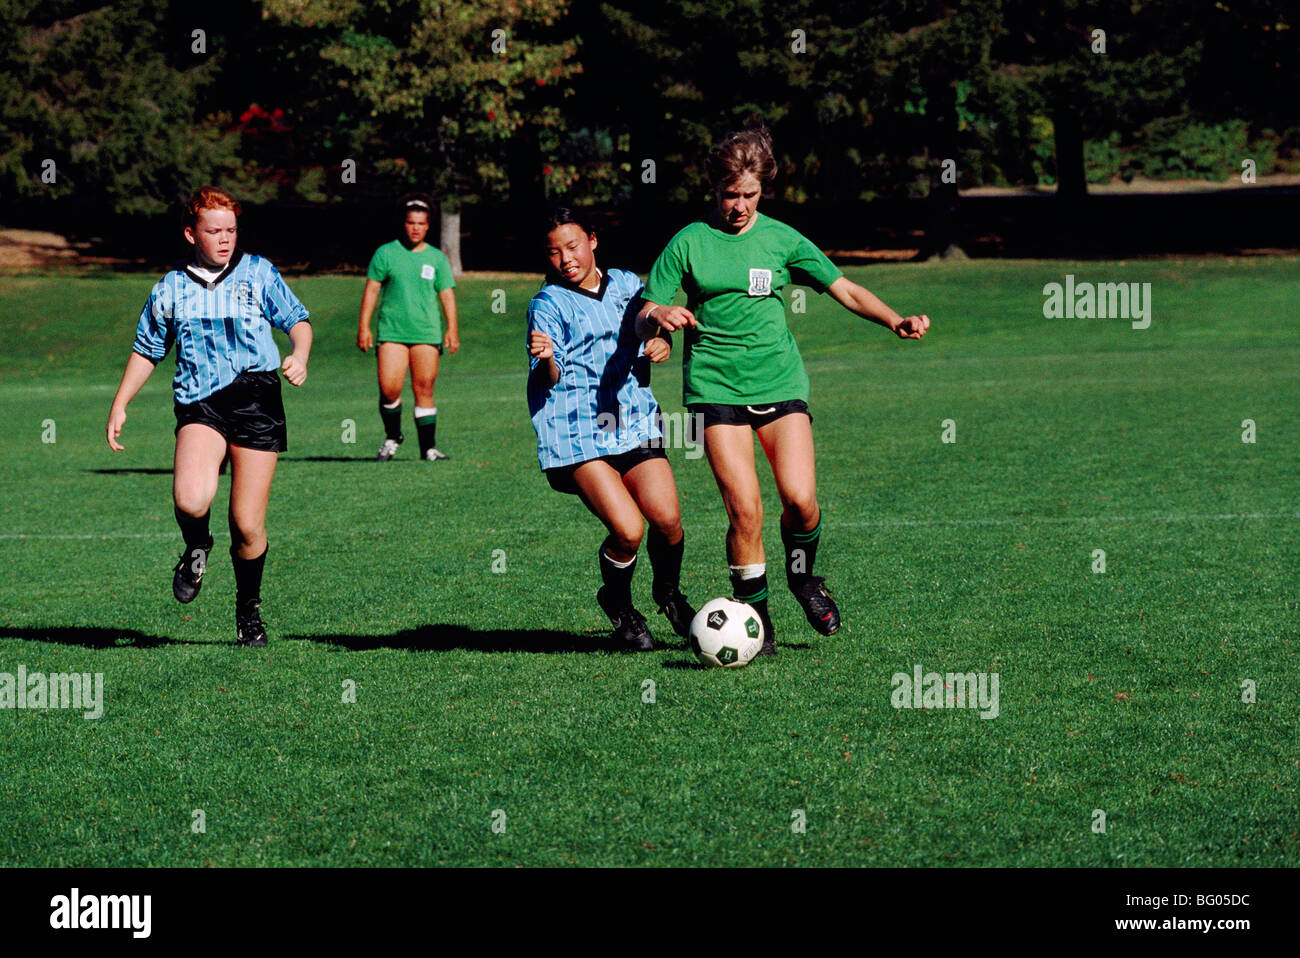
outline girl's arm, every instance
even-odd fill
[[[156,365],[142,354],[132,351],[126,367],[121,382],[112,402],[106,429],[107,442],[114,451],[122,451],[125,447],[117,442],[127,416],[126,408],[148,379]]]
[[[666,306],[646,300],[637,315],[636,326],[637,335],[643,340],[647,340],[657,335],[659,328],[671,332],[687,326],[696,326],[697,322],[692,312],[684,307],[676,306]]]
[[[928,316],[923,314],[905,317],[901,316],[867,289],[842,276],[829,285],[828,291],[836,301],[855,314],[884,326],[894,332],[901,338],[920,339],[928,329],[930,324]]]
[[[290,328],[288,334],[294,348],[291,354],[284,359],[282,367],[284,376],[293,386],[301,386],[307,377],[307,364],[313,340],[313,330],[310,322],[303,319]]]
[[[360,313],[357,341],[358,348],[365,352],[374,345],[373,336],[370,329],[370,321],[378,299],[382,284],[375,280],[367,279],[363,292]]]
[[[560,377],[559,369],[554,358],[554,346],[550,337],[545,333],[539,330],[532,330],[529,335],[529,354],[539,360],[531,375],[539,377],[548,389],[554,386]]]
[[[455,297],[453,288],[448,288],[439,292],[438,296],[446,322],[446,327],[444,331],[444,345],[449,355],[454,354],[459,349],[458,320]]]

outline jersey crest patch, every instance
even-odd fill
[[[752,268],[749,271],[749,296],[767,296],[771,294],[772,270]]]
[[[435,269],[433,265],[429,264],[423,264],[421,270],[421,278],[425,280],[433,280],[435,277]]]

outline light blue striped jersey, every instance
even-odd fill
[[[212,283],[183,267],[168,272],[154,287],[142,311],[132,349],[157,365],[175,342],[177,349],[177,366],[173,384],[176,402],[186,404],[196,402],[231,384],[242,371],[278,371],[281,357],[272,336],[272,327],[287,333],[295,324],[308,318],[308,311],[288,287],[274,266],[262,257],[237,250],[226,268]]]
[[[540,330],[552,338],[560,379],[548,390],[539,375],[532,374],[541,361],[531,357],[527,394],[532,421],[538,437],[538,455],[541,469],[572,465],[600,457],[626,452],[649,440],[661,438],[659,408],[650,389],[650,365],[635,329],[635,315],[641,304],[642,283],[634,273],[614,269],[603,275],[599,292],[591,292],[566,283],[547,282],[528,304],[527,331]]]

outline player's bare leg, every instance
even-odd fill
[[[582,501],[605,525],[609,534],[598,552],[603,584],[597,595],[598,602],[612,621],[618,641],[631,648],[642,651],[653,649],[653,642],[643,616],[633,606],[631,584],[644,528],[642,513],[618,472],[605,461],[591,460],[579,465],[572,474]]]
[[[787,582],[811,625],[822,635],[834,634],[840,627],[839,611],[822,578],[813,575],[813,567],[820,538],[821,511],[816,497],[815,455],[810,418],[802,413],[791,413],[757,429],[760,443],[770,463],[782,503],[781,531],[784,548]]]
[[[380,414],[384,424],[386,438],[378,453],[378,459],[383,462],[392,459],[403,439],[401,428],[401,397],[409,365],[409,347],[399,343],[384,342],[378,344],[376,352],[380,395]]]
[[[228,516],[232,542],[230,550],[236,578],[236,626],[239,645],[259,647],[267,644],[266,628],[260,618],[260,589],[264,565],[268,549],[265,521],[271,485],[278,459],[278,453],[232,445],[230,449],[232,469],[231,491]]]
[[[434,400],[434,388],[439,367],[440,353],[434,345],[420,344],[410,346],[410,369],[415,402],[415,418],[420,444],[422,458],[434,461],[449,458],[436,449],[436,406]]]
[[[623,482],[649,524],[647,545],[654,577],[651,596],[678,636],[687,637],[695,611],[680,590],[680,573],[684,547],[684,540],[678,495],[672,470],[666,458],[654,458],[637,464],[623,476]]]
[[[752,428],[747,425],[714,424],[705,429],[704,440],[705,450],[728,515],[727,552],[733,596],[755,608],[764,626],[764,642],[761,654],[775,654],[774,633],[767,605],[768,589],[762,534],[763,508],[755,464]]]
[[[178,430],[174,458],[173,491],[176,518],[185,540],[185,550],[173,571],[173,592],[178,601],[189,602],[198,596],[212,548],[212,539],[209,526],[210,508],[217,490],[219,471],[227,452],[226,440],[218,431],[207,425],[191,422]]]

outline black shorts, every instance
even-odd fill
[[[232,383],[201,400],[188,404],[175,403],[176,431],[189,424],[196,423],[207,425],[220,433],[230,445],[260,450],[282,452],[287,449],[287,434],[279,374],[275,371],[244,371]]]
[[[432,345],[438,352],[440,356],[444,354],[444,347],[442,342],[432,343],[411,343],[399,342],[391,340],[378,340],[376,343],[376,359],[378,354],[378,346],[391,342],[399,345],[403,345],[409,347],[416,345]]]
[[[652,440],[624,453],[598,457],[599,460],[607,462],[622,476],[626,475],[631,469],[643,462],[654,459],[667,459],[661,440]],[[543,470],[552,488],[559,492],[576,495],[580,493],[573,476],[577,468],[586,462]]]
[[[801,413],[808,416],[811,424],[812,418],[805,401],[799,399],[758,405],[692,404],[687,409],[697,420],[702,419],[704,430],[713,425],[746,425],[757,428],[794,413]]]

